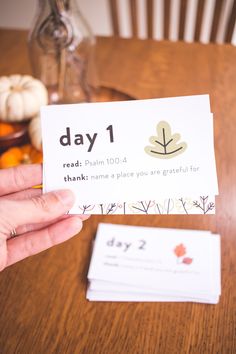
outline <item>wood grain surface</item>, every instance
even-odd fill
[[[124,92],[137,98],[162,97],[209,93],[214,118],[215,147],[220,195],[217,199],[216,215],[190,215],[94,216],[84,223],[83,231],[69,241],[8,268],[0,274],[0,354],[22,353],[121,354],[228,354],[236,352],[236,106],[236,48],[226,45],[211,45],[159,42],[150,40],[98,38],[97,61],[101,84]],[[85,298],[87,284],[86,277],[90,258],[91,246],[99,222],[179,228],[202,229],[220,233],[222,237],[222,294],[219,304],[211,305],[188,303],[90,303]],[[0,30],[0,76],[15,73],[30,73],[25,32]]]

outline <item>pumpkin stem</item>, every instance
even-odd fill
[[[30,164],[31,162],[30,158],[28,154],[24,153],[22,157],[22,163],[25,164]]]

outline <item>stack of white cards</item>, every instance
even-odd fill
[[[99,226],[94,244],[88,275],[89,284],[87,292],[87,299],[94,301],[125,301],[156,302],[160,301],[173,302],[195,302],[216,304],[219,300],[221,289],[220,262],[220,236],[207,231],[201,231],[144,227],[107,224],[99,224]]]
[[[209,95],[191,96],[131,101],[48,106],[43,107],[41,111],[44,164],[44,175],[43,179],[44,193],[57,189],[66,188],[73,190],[76,196],[76,202],[70,212],[72,214],[215,214],[215,197],[218,193],[218,188],[214,150],[213,127],[213,118],[210,108]]]

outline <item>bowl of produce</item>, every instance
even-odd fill
[[[2,152],[8,149],[9,147],[21,145],[27,142],[28,140],[28,124],[26,123],[8,123],[0,121],[0,152]]]

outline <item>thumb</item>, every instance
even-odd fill
[[[73,206],[75,199],[74,194],[69,190],[58,190],[39,196],[37,196],[27,200],[19,201],[6,200],[2,201],[0,209],[1,214],[4,215],[6,221],[7,218],[12,228],[15,228],[22,225],[30,223],[36,223],[47,222],[55,219],[67,213],[68,210]]]

